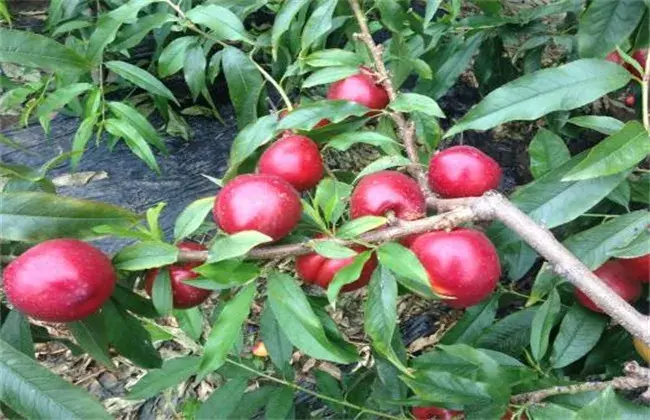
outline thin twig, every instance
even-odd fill
[[[549,397],[564,394],[573,394],[591,391],[600,391],[609,387],[628,390],[647,387],[650,387],[650,369],[640,366],[636,361],[625,363],[624,370],[625,376],[615,378],[609,381],[595,382],[588,382],[577,384],[553,387],[516,395],[511,398],[512,404],[538,403]]]

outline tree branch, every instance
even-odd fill
[[[431,192],[418,155],[415,134],[415,126],[412,121],[408,121],[402,113],[398,112],[390,112],[389,115],[396,125],[400,136],[404,143],[407,155],[412,164],[409,168],[409,172],[418,182],[427,200],[431,205],[435,205],[435,195]],[[358,0],[349,0],[349,4],[352,9],[360,28],[361,32],[354,35],[365,44],[371,53],[380,82],[386,91],[391,102],[397,97],[397,93],[394,87],[389,73],[383,61],[383,46],[375,44],[367,24],[367,20],[359,4]]]
[[[571,385],[559,386],[516,395],[511,398],[512,404],[538,403],[547,398],[552,396],[564,394],[573,394],[591,391],[600,391],[610,387],[628,390],[647,387],[650,387],[650,369],[641,367],[636,361],[625,363],[624,370],[625,376],[615,378],[610,381],[596,382],[589,382]]]
[[[456,209],[470,208],[478,220],[497,219],[514,231],[554,267],[556,272],[581,290],[600,308],[635,336],[650,346],[650,317],[641,314],[608,287],[568,250],[546,229],[540,226],[501,195],[494,193],[488,193],[481,197],[449,200],[442,200],[436,197],[430,189],[418,155],[413,122],[407,120],[403,113],[393,112],[389,114],[397,126],[408,156],[412,163],[410,173],[416,178],[427,201],[428,206],[439,212]],[[374,42],[358,0],[348,0],[361,31],[356,37],[366,44],[373,58],[378,75],[391,100],[395,98],[397,94],[383,61],[383,48]],[[648,119],[647,110],[648,68],[650,64],[650,57],[646,63],[646,73],[644,77],[644,122]]]
[[[247,258],[256,260],[265,259],[271,259],[303,255],[314,251],[312,244],[316,242],[335,241],[344,246],[350,246],[360,242],[379,245],[383,243],[393,241],[411,235],[436,230],[446,230],[451,229],[461,224],[476,220],[480,218],[471,207],[459,207],[448,212],[438,215],[412,221],[398,221],[395,225],[362,234],[355,240],[345,240],[333,238],[325,238],[294,244],[263,246],[253,249],[247,254]],[[181,250],[179,253],[178,262],[206,262],[208,255],[207,251],[191,251]]]

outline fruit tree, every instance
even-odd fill
[[[22,125],[39,124],[48,136],[62,114],[78,118],[78,126],[61,153],[37,169],[16,161],[0,162],[0,264],[0,413],[10,418],[127,418],[129,407],[164,406],[163,416],[189,418],[329,418],[450,419],[647,418],[650,413],[650,369],[642,366],[649,358],[650,205],[649,4],[644,0],[531,2],[439,0],[418,1],[392,0],[112,0],[47,2],[46,22],[35,30],[18,24],[19,16],[0,0],[0,108]],[[169,137],[191,138],[190,122],[210,118],[236,129],[225,169],[204,175],[215,192],[204,198],[185,188],[192,201],[168,227],[162,221],[166,203],[159,202],[144,211],[60,194],[50,174],[63,166],[74,172],[94,148],[131,151],[152,173],[162,174],[161,160],[183,159]],[[44,368],[53,342],[67,358],[82,358],[92,374],[70,381],[67,370]],[[82,383],[110,371],[123,381],[120,390],[99,402]],[[404,330],[415,316],[428,318],[427,332],[407,341]],[[0,134],[3,146],[21,150],[21,143]],[[108,256],[106,241],[121,248]],[[504,163],[502,152],[515,156],[514,163]],[[468,98],[453,95],[463,85]]]

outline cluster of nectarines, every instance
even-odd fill
[[[215,222],[227,233],[231,234],[247,230],[257,230],[276,240],[282,239],[296,227],[301,216],[300,193],[316,186],[323,175],[323,164],[317,144],[305,136],[290,132],[286,132],[263,152],[259,161],[256,174],[240,175],[228,183],[218,195],[214,208]],[[404,239],[403,244],[409,246],[428,272],[433,289],[439,294],[449,297],[451,306],[464,307],[476,304],[493,291],[501,273],[499,260],[495,248],[483,233],[472,229],[465,228],[447,232],[430,232]],[[477,149],[467,146],[455,146],[436,154],[431,160],[428,173],[430,188],[441,197],[449,198],[478,196],[499,185],[502,170],[495,161]],[[399,171],[381,171],[363,177],[354,189],[350,199],[350,219],[366,216],[384,216],[390,213],[401,220],[413,220],[425,217],[427,213],[425,198],[416,181]],[[327,94],[327,99],[357,102],[377,112],[388,105],[390,99],[384,88],[376,82],[368,69],[362,67],[360,73],[332,84]],[[338,272],[353,262],[354,258],[330,259],[315,253],[296,258],[296,272],[303,281],[327,288]],[[344,286],[343,291],[357,290],[367,284],[377,264],[374,254],[366,263],[358,279]],[[353,250],[359,253],[367,249],[356,245]],[[319,125],[330,123],[324,119]]]

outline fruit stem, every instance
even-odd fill
[[[390,414],[380,412],[353,404],[349,402],[324,395],[303,387],[292,382],[285,381],[283,380],[256,370],[243,364],[237,362],[231,359],[226,359],[226,362],[247,371],[271,381],[305,393],[320,399],[327,401],[365,413],[377,416],[383,418],[403,420],[403,417],[394,416]]]
[[[251,55],[248,56],[251,61],[266,80],[274,87],[281,97],[283,101],[288,112],[292,112],[293,108],[291,101],[286,93],[279,83],[261,66],[255,61]]]

